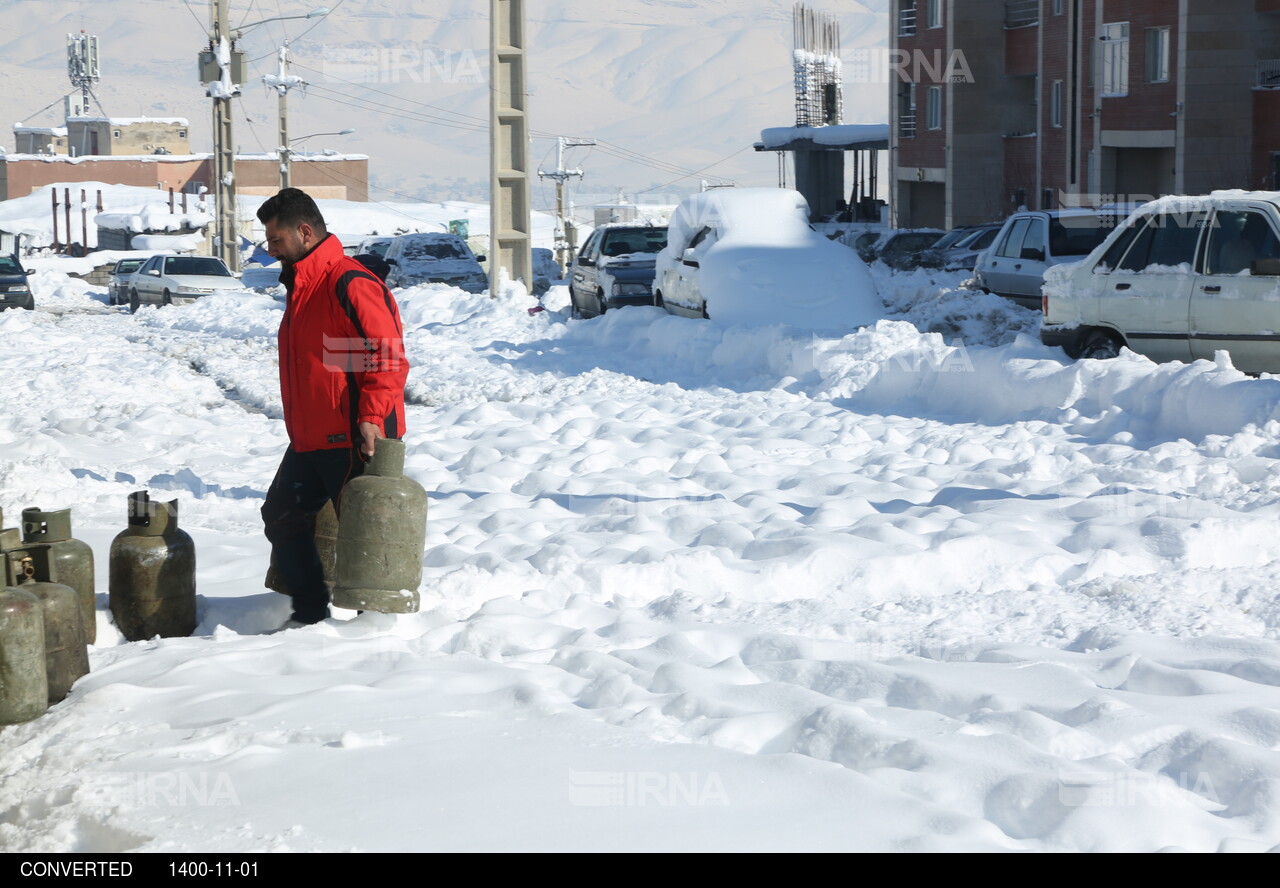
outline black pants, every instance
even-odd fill
[[[266,536],[272,545],[272,557],[281,580],[293,600],[293,620],[308,624],[318,622],[329,616],[329,597],[314,537],[314,518],[331,499],[337,511],[344,485],[363,471],[364,464],[355,448],[297,452],[291,447],[286,450],[261,510]]]

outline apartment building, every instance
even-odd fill
[[[1140,199],[1167,193],[1199,193],[1220,188],[1280,188],[1280,0],[893,0],[890,23],[890,172],[896,225],[945,227],[1000,219],[1022,206],[1033,209]]]

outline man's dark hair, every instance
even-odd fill
[[[302,224],[307,224],[322,238],[328,233],[325,222],[315,201],[302,190],[293,187],[283,189],[263,203],[257,212],[257,217],[264,225],[274,220],[279,225],[295,229]]]

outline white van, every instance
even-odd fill
[[[1044,288],[1041,340],[1050,346],[1062,346],[1071,357],[1111,357],[1123,346],[1157,361],[1212,359],[1216,350],[1227,350],[1236,368],[1248,372],[1280,372],[1280,192],[1219,191],[1205,196],[1167,196],[1142,207],[1083,261],[1049,270]]]

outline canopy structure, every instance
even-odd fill
[[[754,147],[757,151],[791,152],[793,157],[796,188],[809,201],[812,222],[826,220],[879,222],[882,202],[876,199],[879,151],[888,149],[889,129],[887,124],[835,124],[826,126],[802,126],[764,128]],[[847,199],[844,195],[844,152],[853,152],[853,187]]]

